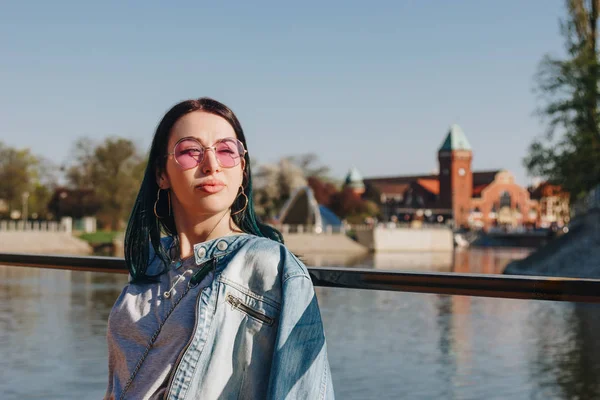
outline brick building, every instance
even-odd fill
[[[568,195],[562,193],[558,187],[545,184],[529,189],[518,185],[509,171],[503,170],[481,171],[472,171],[473,150],[464,133],[458,125],[452,125],[437,153],[439,169],[436,174],[384,177],[373,177],[364,179],[365,191],[364,195],[379,202],[382,215],[385,221],[395,217],[402,221],[412,220],[416,218],[431,222],[443,223],[451,221],[454,226],[478,229],[487,229],[498,226],[509,229],[517,229],[521,227],[545,227],[549,224],[563,225],[568,222]],[[354,176],[358,176],[358,171],[353,171]]]

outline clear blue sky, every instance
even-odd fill
[[[67,161],[75,139],[86,135],[98,140],[111,135],[129,137],[147,151],[156,124],[168,108],[183,98],[211,96],[229,105],[238,115],[247,134],[250,154],[260,163],[274,162],[282,156],[313,152],[341,179],[353,164],[366,176],[426,173],[437,167],[437,151],[450,124],[459,123],[474,148],[473,169],[509,168],[522,184],[529,182],[521,162],[532,139],[543,131],[543,125],[534,113],[537,103],[532,91],[534,71],[544,53],[563,54],[558,22],[564,13],[562,0],[452,1],[403,0],[379,2],[354,1],[332,2],[181,2],[149,1],[124,4],[119,1],[23,1],[2,2],[0,18],[0,140],[11,146],[26,147],[59,163]]]

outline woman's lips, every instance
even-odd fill
[[[210,182],[212,183],[207,183],[198,185],[197,184],[196,189],[211,194],[220,192],[225,186],[223,183],[219,182]]]

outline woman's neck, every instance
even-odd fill
[[[230,215],[230,209],[214,215],[204,216],[194,216],[184,215],[180,212],[175,212],[175,223],[177,228],[180,251],[180,257],[183,258],[193,255],[193,248],[194,244],[205,242],[219,237],[226,236],[235,232],[239,232],[239,228],[233,222]]]

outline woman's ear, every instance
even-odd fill
[[[156,176],[156,181],[158,186],[162,189],[166,189],[170,188],[170,184],[166,171],[160,172],[157,169]]]

